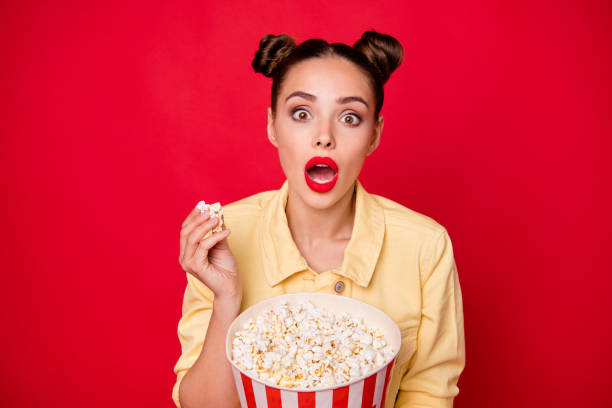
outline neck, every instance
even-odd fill
[[[289,227],[293,237],[296,242],[301,242],[311,245],[315,245],[319,242],[333,240],[349,240],[351,236],[353,226],[355,210],[355,189],[351,187],[339,201],[329,208],[321,209],[313,208],[309,206],[294,192],[289,189],[286,208],[285,210]]]

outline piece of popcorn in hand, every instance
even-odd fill
[[[197,203],[196,208],[201,212],[208,211],[211,217],[217,217],[219,220],[219,222],[215,228],[209,233],[205,235],[204,239],[216,232],[218,232],[222,230],[224,224],[223,215],[223,209],[219,202],[212,204],[206,204],[204,200]]]

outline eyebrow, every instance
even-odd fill
[[[352,102],[359,102],[363,104],[369,109],[368,103],[361,97],[357,96],[347,96],[345,97],[340,97],[336,99],[336,102],[340,104],[344,104]],[[301,91],[296,91],[287,96],[285,100],[286,103],[291,97],[300,97],[310,101],[314,101],[317,99],[315,95]]]

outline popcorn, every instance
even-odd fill
[[[364,375],[377,371],[394,357],[395,352],[387,343],[379,330],[366,327],[362,319],[357,319],[344,312],[338,315],[317,308],[309,301],[303,300],[294,305],[283,303],[272,309],[266,310],[254,319],[249,319],[241,330],[237,331],[232,341],[232,362],[255,378],[288,388],[317,389],[344,384]]]
[[[219,219],[219,223],[217,225],[212,231],[212,233],[221,231],[224,223],[223,220],[223,209],[219,202],[212,204],[207,204],[203,201],[197,202],[196,208],[203,213],[206,209],[208,211],[211,217],[216,217]],[[211,234],[207,234],[204,238],[205,238]]]

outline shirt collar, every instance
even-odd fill
[[[363,287],[368,286],[375,269],[382,246],[384,236],[385,226],[383,209],[363,187],[357,179],[355,185],[356,196],[354,224],[350,240],[345,250],[342,266],[335,271]],[[286,179],[282,186],[264,207],[263,224],[260,230],[260,241],[264,258],[265,274],[269,284],[274,286],[295,273],[308,269],[308,264],[299,251],[294,241],[288,226],[285,210],[288,194],[288,182]]]

